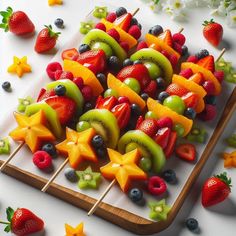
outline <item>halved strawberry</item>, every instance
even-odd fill
[[[67,59],[68,60],[72,60],[76,58],[77,57],[78,59],[79,55],[78,50],[75,48],[70,48],[72,49],[67,49],[62,52],[61,56],[63,60]]]
[[[212,71],[210,72],[214,72],[215,70],[215,66],[214,57],[212,55],[208,55],[210,56],[207,56],[201,59],[197,62],[197,65],[201,66],[206,69]]]
[[[158,145],[159,144],[164,150],[167,147],[171,132],[171,129],[167,127],[163,128],[162,128],[158,130],[154,138],[154,139]]]
[[[188,92],[187,94],[181,97],[184,102],[186,106],[187,107],[196,108],[197,105],[199,100],[199,96],[196,94],[192,92]]]
[[[194,161],[196,157],[196,150],[194,145],[189,143],[185,143],[187,144],[182,144],[178,145],[175,151],[177,156],[182,159],[190,162]]]
[[[103,50],[89,50],[91,51],[87,51],[79,55],[78,59],[77,60],[79,63],[89,68],[96,74],[104,71],[106,67],[106,56]]]
[[[118,104],[118,101],[116,97],[112,96],[104,98],[101,96],[100,95],[97,99],[95,108],[98,109],[106,109],[111,111],[112,108]]]
[[[145,89],[146,86],[150,83],[151,79],[149,75],[148,69],[142,64],[134,64],[136,65],[132,65],[125,67],[118,73],[117,78],[123,82],[126,78],[134,78],[138,80],[140,84],[141,88],[141,90]]]
[[[173,131],[172,131],[170,135],[168,143],[165,149],[164,150],[164,151],[166,158],[169,158],[172,154],[174,150],[177,139],[177,132]]]
[[[185,88],[175,83],[172,83],[167,87],[166,92],[171,95],[176,95],[180,97],[188,93],[188,90]]]
[[[165,43],[171,47],[172,47],[173,43],[171,31],[169,30],[165,30],[163,33],[158,36],[158,38],[162,39]]]
[[[55,92],[55,90],[53,90],[47,91],[46,89],[42,88],[39,93],[37,100],[37,102],[41,101],[48,98],[56,95]]]
[[[119,104],[112,108],[111,112],[114,114],[117,120],[118,126],[119,124],[120,129],[122,129],[126,127],[130,119],[130,112],[131,114],[130,105],[127,103],[121,103],[123,104]]]
[[[143,132],[151,137],[155,136],[156,133],[158,129],[157,122],[155,119],[149,118],[147,119],[146,119],[139,125],[137,129],[143,131]]]
[[[76,108],[77,106],[75,101],[67,97],[63,96],[54,96],[46,99],[45,102],[53,108],[57,113],[61,124],[64,125],[68,124],[70,122],[76,111]]]

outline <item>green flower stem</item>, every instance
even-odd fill
[[[8,225],[10,223],[8,222],[0,221],[0,224],[4,224]]]

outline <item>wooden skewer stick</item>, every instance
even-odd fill
[[[69,158],[67,158],[61,165],[49,180],[45,186],[43,187],[41,191],[44,192],[46,192],[48,188],[49,188],[51,184],[55,179],[58,175],[63,169],[69,161]]]
[[[26,142],[21,142],[17,147],[10,155],[6,161],[5,159],[5,162],[1,165],[0,170],[0,172],[2,172],[6,166],[13,158],[23,146],[25,143]]]
[[[135,16],[140,9],[141,8],[137,8],[132,14],[132,16]]]
[[[218,62],[224,54],[226,52],[226,48],[223,48],[221,51],[220,55],[217,57],[216,62]]]
[[[179,31],[178,33],[182,33],[184,29],[183,26]]]
[[[116,184],[116,179],[113,179],[113,180],[106,189],[100,197],[93,206],[90,210],[87,215],[89,216],[93,214],[96,210],[99,205],[108,193],[112,187]]]

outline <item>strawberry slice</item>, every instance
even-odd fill
[[[63,60],[67,59],[68,60],[72,60],[76,58],[77,57],[78,59],[79,55],[78,50],[74,48],[69,49],[65,50],[64,50],[61,55],[61,56]]]
[[[56,111],[61,124],[64,125],[68,124],[70,122],[74,115],[76,111],[76,102],[73,100],[67,97],[63,96],[54,96],[46,99],[45,102],[49,105]]]
[[[120,129],[122,129],[126,127],[130,119],[130,112],[131,114],[130,105],[127,103],[121,103],[123,104],[119,104],[112,108],[111,112],[114,114],[117,120],[118,126],[119,124]]]
[[[112,23],[125,31],[129,31],[127,30],[129,29],[132,18],[132,14],[128,13],[124,14],[117,18],[117,19]]]
[[[154,138],[154,139],[158,145],[159,144],[164,150],[166,148],[170,137],[171,131],[171,129],[167,127],[159,129]]]
[[[215,69],[215,65],[214,58],[212,55],[208,55],[210,56],[207,56],[201,59],[197,62],[197,66],[198,65],[208,70],[209,70],[214,73]]]
[[[187,107],[196,108],[197,105],[199,100],[199,96],[196,94],[192,92],[188,92],[187,94],[181,97],[184,102],[186,106]]]
[[[136,125],[136,129],[138,129],[139,125],[144,121],[144,117],[140,115],[137,120]]]
[[[166,92],[171,95],[176,95],[180,97],[188,93],[188,90],[185,88],[175,83],[172,83],[167,87]]]
[[[166,30],[157,37],[159,38],[165,42],[168,46],[172,47],[173,43],[171,31],[170,30]]]
[[[172,131],[170,135],[168,143],[165,149],[164,150],[164,151],[166,158],[169,158],[172,154],[174,150],[177,138],[177,132],[173,131]]]
[[[39,93],[37,100],[37,102],[41,101],[48,98],[56,95],[55,92],[55,90],[53,90],[47,91],[46,89],[42,88]]]
[[[146,86],[150,83],[151,79],[149,75],[148,69],[142,64],[134,64],[136,65],[132,65],[125,67],[118,73],[117,77],[119,80],[123,82],[126,78],[134,78],[138,80],[140,84],[141,88],[141,90],[144,90]]]
[[[158,129],[157,121],[155,119],[149,118],[147,119],[146,119],[139,125],[137,129],[142,131],[146,134],[151,137],[155,136],[156,133]]]
[[[178,146],[175,151],[177,156],[180,158],[189,162],[193,162],[195,160],[196,156],[196,150],[194,145],[189,143],[185,143],[187,144],[182,144],[178,145]]]
[[[106,67],[106,56],[103,50],[89,50],[91,51],[87,51],[79,55],[77,62],[78,62],[83,65],[87,67],[93,71],[96,74],[104,71]]]
[[[111,111],[111,110],[114,106],[118,104],[118,101],[116,97],[112,96],[104,98],[101,96],[99,96],[96,102],[96,104],[95,108],[98,109],[106,109],[110,111]]]

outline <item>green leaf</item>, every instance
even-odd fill
[[[0,28],[5,29],[6,28],[6,24],[0,24]]]
[[[8,7],[7,10],[10,14],[11,13],[13,12],[13,9],[10,7]]]
[[[9,206],[6,210],[7,218],[10,223],[12,219],[14,214],[14,210],[10,207]]]
[[[9,232],[11,231],[11,225],[9,224],[5,227],[4,231],[8,233]]]

